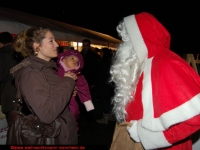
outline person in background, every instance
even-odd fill
[[[74,47],[70,47],[70,50],[75,50]]]
[[[4,32],[0,33],[0,103],[3,114],[1,112],[1,118],[6,116],[7,119],[8,112],[9,112],[14,109],[13,101],[15,97],[16,89],[14,83],[14,79],[12,75],[10,75],[10,69],[14,66],[18,64],[18,60],[16,56],[14,55],[16,54],[14,49],[11,44],[13,40],[13,39],[12,35],[8,32]]]
[[[72,113],[73,114],[76,121],[77,129],[78,132],[79,130],[79,118],[80,114],[79,105],[76,99],[76,96],[77,94],[82,104],[84,104],[85,107],[87,112],[91,113],[91,116],[94,109],[94,106],[92,102],[92,99],[88,85],[88,84],[85,78],[81,73],[81,71],[84,65],[84,61],[82,56],[79,51],[75,50],[68,50],[58,55],[58,59],[57,63],[58,65],[58,69],[57,74],[62,78],[63,78],[65,73],[69,71],[76,73],[78,77],[76,81],[76,87],[77,93],[73,95],[72,95],[71,99],[69,103],[69,108]]]
[[[20,86],[21,94],[24,98],[25,102],[29,102],[28,103],[41,122],[47,124],[51,124],[56,118],[60,118],[61,130],[57,137],[60,145],[78,145],[78,138],[76,130],[76,126],[74,118],[72,114],[69,110],[68,104],[75,87],[75,81],[77,78],[76,74],[69,72],[65,73],[63,78],[61,78],[55,73],[57,68],[56,63],[51,59],[58,56],[58,48],[59,46],[55,40],[54,35],[50,29],[46,27],[32,27],[20,33],[14,38],[13,45],[16,51],[21,52],[25,58],[17,65],[12,68],[11,71],[15,79],[15,85],[16,87]],[[26,143],[27,145],[30,143]]]
[[[96,96],[96,87],[98,83],[99,75],[99,68],[100,60],[100,56],[91,49],[91,43],[89,39],[84,39],[82,42],[82,49],[81,53],[84,59],[84,66],[82,70],[82,73],[85,77],[88,83],[89,87],[92,97],[93,100],[95,100]]]
[[[101,59],[99,55],[95,52],[91,46],[91,41],[88,39],[83,39],[82,44],[82,49],[81,53],[83,57],[84,61],[84,66],[82,70],[83,71],[81,71],[85,78],[88,83],[89,88],[92,98],[92,100],[93,102],[97,100],[97,87],[99,80],[99,71],[100,59]],[[81,116],[86,117],[88,123],[92,123],[95,122],[95,121],[91,114],[86,112],[84,106],[80,104],[79,107],[81,112]],[[78,96],[77,99],[79,101],[80,101]]]
[[[118,123],[125,122],[123,121],[130,122],[132,126],[127,126],[127,130],[131,137],[135,142],[139,142],[143,145],[144,149],[180,150],[192,150],[192,142],[190,136],[195,132],[200,129],[200,80],[199,76],[189,64],[179,56],[170,50],[170,34],[162,24],[152,15],[146,12],[142,12],[140,13],[131,15],[123,18],[123,20],[118,24],[117,31],[120,36],[122,41],[117,50],[111,66],[111,80],[116,84],[115,93],[113,100],[113,109]]]
[[[101,49],[102,55],[100,66],[100,70],[98,86],[97,91],[97,96],[100,101],[102,105],[103,111],[103,116],[102,118],[97,120],[98,123],[104,124],[108,124],[108,121],[116,121],[112,113],[111,98],[113,97],[114,91],[114,85],[111,83],[109,83],[110,77],[110,69],[112,57],[112,50],[111,50],[107,48],[103,48]]]

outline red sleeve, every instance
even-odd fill
[[[171,127],[167,130],[163,131],[164,135],[168,141],[168,142],[172,144],[177,142],[191,135],[195,132],[200,129],[200,115],[198,115],[188,120],[175,125]]]

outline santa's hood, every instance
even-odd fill
[[[58,69],[57,74],[61,77],[63,77],[65,72],[64,69],[60,63],[61,60],[62,62],[62,59],[68,56],[72,55],[76,56],[79,60],[79,68],[75,70],[76,69],[72,70],[69,70],[75,73],[81,72],[79,71],[83,68],[84,64],[84,60],[81,53],[79,51],[75,50],[67,50],[63,52],[58,55],[57,63],[58,67]]]
[[[161,49],[165,48],[169,49],[170,45],[170,35],[166,29],[163,26],[155,17],[150,14],[146,12],[143,12],[135,15],[131,15],[124,18],[125,25],[129,35],[132,44],[141,63],[146,59],[144,58],[150,58],[156,55],[160,50]]]

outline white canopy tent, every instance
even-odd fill
[[[120,40],[106,34],[83,28],[65,23],[46,18],[18,11],[6,8],[0,6],[0,32],[8,31],[9,32],[13,34],[16,34],[32,26],[39,26],[37,25],[47,26],[51,28],[55,35],[56,39],[65,41],[76,42],[82,42],[82,40],[86,38],[90,39],[92,44],[99,45],[115,49],[121,41]]]

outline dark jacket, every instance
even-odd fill
[[[99,73],[99,66],[100,56],[96,53],[91,50],[89,50],[85,53],[84,54],[82,50],[81,53],[84,59],[84,66],[82,70],[82,73],[85,77],[88,83],[89,87],[91,87],[91,85],[97,85],[98,81]]]
[[[98,83],[97,88],[97,97],[100,98],[107,98],[107,99],[112,97],[114,93],[114,83],[110,83],[109,81],[111,76],[110,75],[110,70],[112,58],[112,52],[111,50],[107,48],[103,48],[102,50],[103,52],[103,56],[100,62],[100,65],[99,70],[100,70]]]
[[[21,93],[24,98],[29,104],[35,113],[39,118],[41,122],[48,124],[52,123],[57,117],[61,117],[61,131],[59,135],[60,145],[71,145],[78,144],[77,137],[75,121],[68,107],[68,103],[69,101],[75,85],[75,81],[69,77],[65,77],[61,79],[55,72],[56,66],[55,62],[53,61],[48,62],[39,58],[34,56],[31,56],[26,58],[20,63],[10,71],[14,74],[15,80],[15,84],[17,88],[19,83],[20,85]],[[45,82],[45,77],[48,83]],[[20,79],[21,76],[21,81]]]
[[[16,65],[17,65],[18,62],[14,54],[15,54],[15,50],[12,48],[11,44],[10,44],[3,46],[0,50],[0,103],[2,106],[2,112],[6,114],[7,113],[11,110],[13,109],[13,104],[12,102],[15,97],[16,89],[14,85],[14,79],[12,75],[10,75],[10,69]]]

